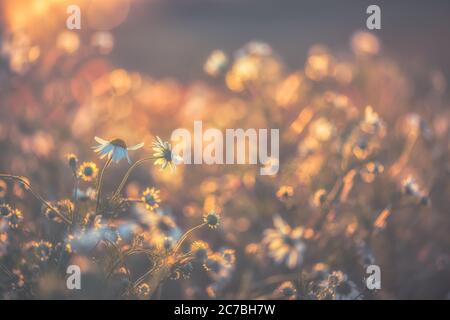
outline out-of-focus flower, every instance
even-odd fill
[[[278,86],[275,93],[275,98],[277,105],[284,108],[288,108],[298,102],[301,95],[302,87],[304,80],[302,76],[298,72],[290,75],[282,82]]]
[[[221,252],[224,259],[228,264],[232,265],[235,263],[236,259],[236,254],[234,249],[226,248],[227,249],[222,249]]]
[[[384,121],[379,117],[378,113],[375,112],[371,106],[367,106],[365,109],[364,118],[362,122],[360,124],[361,129],[365,132],[371,134],[375,134],[381,137],[384,137],[385,133],[386,130]]]
[[[327,193],[326,190],[322,189],[318,189],[314,194],[312,198],[312,202],[313,206],[317,207],[321,207],[326,201],[327,197]]]
[[[0,52],[4,56],[8,57],[9,61],[9,66],[12,71],[19,74],[23,74],[27,72],[32,64],[36,62],[40,55],[40,49],[38,45],[33,45],[31,40],[28,34],[22,31],[18,31],[12,33],[2,41],[2,46]]]
[[[73,214],[74,209],[74,205],[72,201],[68,199],[62,199],[53,204],[53,208],[54,207],[63,215],[68,218],[71,218]],[[55,211],[49,208],[45,208],[44,214],[48,219],[58,223],[61,223],[62,221],[61,217],[55,213]]]
[[[327,48],[322,46],[318,45],[311,48],[310,52],[305,65],[305,72],[306,76],[312,80],[316,81],[320,81],[328,77],[331,73],[334,62],[334,60],[330,53],[329,53]]]
[[[11,229],[17,229],[20,225],[23,219],[23,215],[21,211],[18,209],[14,209],[8,218],[8,223]]]
[[[218,292],[224,288],[228,284],[232,277],[233,272],[235,269],[235,265],[226,261],[223,255],[218,252],[209,254],[203,265],[208,272],[210,276],[214,281],[211,285],[207,287],[206,291],[209,297],[216,297]]]
[[[366,159],[371,153],[373,151],[374,147],[372,143],[370,143],[370,142],[366,136],[361,136],[356,142],[353,147],[353,153],[357,159],[362,160]]]
[[[136,289],[136,294],[139,298],[144,299],[149,298],[150,290],[150,286],[146,283],[142,283],[138,285]]]
[[[347,275],[340,271],[333,271],[329,276],[318,285],[319,290],[316,297],[320,300],[354,300],[360,298],[360,292],[354,282],[348,279]]]
[[[131,165],[131,160],[129,156],[128,151],[134,151],[139,149],[143,147],[145,143],[140,143],[130,147],[127,146],[124,140],[120,139],[115,139],[108,141],[102,139],[98,137],[93,138],[100,144],[94,147],[94,151],[100,155],[100,160],[106,157],[112,161],[117,163],[121,160],[126,158]]]
[[[14,290],[18,290],[24,287],[25,285],[25,276],[24,276],[22,271],[19,269],[14,268],[12,271],[12,289]]]
[[[264,235],[263,242],[267,247],[269,251],[269,255],[278,263],[286,263],[287,266],[292,269],[302,264],[306,247],[306,246],[302,239],[303,231],[303,227],[299,227],[292,229],[280,216],[274,216],[274,229],[269,229],[265,230]]]
[[[274,293],[276,297],[280,297],[285,299],[292,300],[296,299],[296,293],[297,291],[294,285],[291,281],[286,281],[276,288]]]
[[[114,46],[114,39],[113,35],[109,32],[104,32],[100,31],[93,34],[91,38],[91,45],[94,47],[98,49],[101,54],[107,54],[111,52]]]
[[[45,241],[41,241],[37,242],[36,241],[32,241],[31,243],[31,247],[36,257],[42,262],[47,261],[49,258],[52,252],[53,245],[49,242]]]
[[[0,180],[0,198],[4,198],[6,195],[7,189],[7,185],[5,181],[4,180]]]
[[[312,122],[309,131],[313,138],[317,139],[318,141],[325,142],[329,140],[332,136],[334,132],[334,127],[330,122],[330,121],[323,117],[322,117]]]
[[[368,32],[362,31],[358,31],[352,36],[351,43],[352,48],[355,54],[359,56],[367,56],[374,55],[378,53],[380,49],[380,44],[378,38],[374,35]]]
[[[383,172],[384,170],[384,166],[378,162],[376,160],[375,162],[371,162],[364,166],[360,171],[361,178],[367,183],[369,183],[373,181],[377,175]]]
[[[159,194],[161,192],[155,188],[146,188],[142,195],[142,200],[145,204],[147,209],[149,210],[153,210],[159,207],[159,203],[161,202]]]
[[[57,39],[57,47],[62,50],[66,53],[68,54],[72,54],[76,52],[79,48],[80,44],[80,40],[78,35],[76,32],[70,31],[64,31],[59,34],[59,35]]]
[[[214,229],[218,227],[220,222],[220,218],[219,214],[212,210],[204,214],[203,219],[206,224],[211,228]]]
[[[76,155],[71,153],[66,155],[67,162],[71,170],[75,173],[77,169],[78,161],[78,159]]]
[[[293,196],[294,192],[292,186],[282,185],[278,190],[276,194],[277,198],[282,201],[285,201],[289,199]]]
[[[224,70],[228,62],[228,59],[226,55],[223,51],[219,50],[214,50],[210,55],[205,63],[204,67],[204,71],[211,76],[215,77],[221,74]]]
[[[159,248],[161,249],[161,248],[167,251],[171,250],[176,244],[176,240],[172,237],[164,237],[162,244],[163,245]]]
[[[209,254],[203,265],[206,270],[217,274],[220,272],[222,267],[224,266],[225,262],[222,255],[216,252]]]
[[[0,204],[0,217],[7,218],[12,214],[13,210],[8,204]]]
[[[78,174],[80,178],[84,181],[88,182],[92,181],[96,178],[98,173],[98,169],[95,163],[91,162],[85,162],[83,163],[82,163],[78,170]]]
[[[416,181],[412,176],[408,176],[407,178],[402,181],[402,187],[405,194],[411,196],[416,199],[418,200],[421,205],[429,205],[430,201],[430,199],[428,195],[427,195],[421,190],[420,189],[419,185]]]
[[[246,44],[243,48],[239,50],[236,54],[238,56],[247,55],[245,54],[260,56],[269,56],[273,54],[273,50],[271,46],[268,43],[259,41],[250,41],[250,42]]]
[[[149,231],[144,233],[144,240],[154,248],[167,250],[171,248],[181,236],[182,232],[175,222],[170,216],[151,211],[142,216],[145,223],[149,225],[150,229]]]
[[[321,262],[320,262],[313,265],[310,271],[308,271],[306,275],[309,280],[315,281],[319,281],[319,282],[326,279],[330,273],[330,269],[329,265]]]
[[[419,188],[418,184],[415,179],[411,176],[408,176],[407,178],[402,181],[403,191],[404,189],[405,194],[413,196],[418,196],[419,194]]]
[[[174,170],[177,164],[181,163],[182,159],[176,153],[172,151],[172,147],[170,143],[163,141],[157,136],[153,143],[153,147],[154,153],[153,155],[156,159],[154,163],[156,165],[160,165],[163,170],[168,166],[173,170]]]
[[[96,195],[97,193],[95,189],[90,187],[85,190],[78,189],[74,191],[73,197],[77,200],[81,201],[94,200],[96,199]]]
[[[210,249],[209,244],[203,241],[199,240],[197,240],[191,244],[191,251],[196,259],[199,261],[204,261],[208,256],[211,252]]]

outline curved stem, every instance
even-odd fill
[[[111,156],[105,163],[105,164],[102,169],[98,181],[97,191],[97,195],[96,208],[95,213],[97,213],[99,208],[101,195],[103,179],[104,173],[107,167],[108,167],[112,160]]]
[[[135,168],[146,161],[155,160],[158,158],[151,156],[139,160],[134,163],[128,170],[126,173],[117,189],[113,195],[113,199],[117,197],[123,189],[130,175]]]
[[[196,226],[187,231],[178,242],[173,252],[174,252],[175,255],[179,249],[184,242],[188,236],[196,230],[199,229],[207,224],[208,223],[203,223],[201,224]]]
[[[0,178],[4,179],[8,179],[18,181],[27,187],[31,194],[45,205],[45,206],[56,214],[64,221],[69,224],[71,224],[71,221],[66,217],[62,214],[47,201],[38,193],[34,191],[30,184],[23,178],[22,177],[6,174],[0,174]]]
[[[73,194],[74,199],[73,204],[74,202],[74,208],[72,218],[72,224],[74,225],[77,223],[75,214],[76,214],[78,207],[77,209],[78,203],[78,194],[79,180],[75,172],[74,177],[74,196]]]

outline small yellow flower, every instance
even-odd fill
[[[21,211],[19,209],[15,209],[11,214],[9,217],[9,219],[8,223],[11,229],[18,229],[23,219],[23,215]]]
[[[207,242],[200,240],[196,240],[198,241],[194,241],[191,245],[191,251],[194,252],[200,249],[207,250],[209,250],[209,244]]]
[[[148,297],[150,293],[150,286],[146,283],[141,283],[136,289],[136,294],[139,298],[143,299],[148,298]]]
[[[210,211],[205,214],[204,213],[203,219],[206,224],[211,228],[213,229],[217,228],[220,222],[220,216],[214,211]]]
[[[98,172],[98,169],[95,163],[91,162],[85,162],[79,167],[78,174],[81,179],[87,182],[93,181],[97,176]]]
[[[142,200],[145,204],[147,209],[149,210],[153,210],[159,207],[159,203],[161,202],[160,197],[159,195],[160,191],[154,188],[146,188],[142,195]]]
[[[294,193],[293,190],[293,188],[291,186],[283,185],[278,190],[276,194],[277,198],[282,201],[285,201],[292,197]]]

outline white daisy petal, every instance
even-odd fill
[[[96,136],[93,138],[100,144],[106,145],[109,144],[109,141],[104,140]]]
[[[141,143],[137,144],[126,149],[133,151],[137,150],[143,147],[144,145],[144,143]]]

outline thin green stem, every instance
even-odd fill
[[[78,199],[78,195],[79,179],[76,173],[74,173],[74,195],[73,193],[74,201],[74,206],[72,218],[72,223],[74,226],[77,222],[77,217],[75,216],[77,211]]]
[[[135,168],[141,164],[147,161],[155,160],[158,158],[151,156],[139,160],[134,163],[128,170],[124,176],[120,184],[117,189],[113,195],[113,199],[117,197],[123,189],[130,175]]]
[[[96,208],[95,213],[97,213],[99,208],[101,195],[103,181],[104,173],[107,167],[108,167],[112,160],[111,156],[105,163],[105,164],[102,169],[98,181],[97,191],[97,195]]]
[[[206,225],[208,223],[203,223],[201,224],[196,226],[187,231],[178,242],[173,252],[174,252],[175,255],[179,249],[184,242],[190,234]]]
[[[0,174],[0,178],[18,181],[27,187],[27,188],[34,197],[43,203],[46,207],[52,211],[60,218],[68,224],[71,224],[71,221],[61,213],[47,201],[38,193],[34,191],[30,184],[22,177],[6,174]]]

